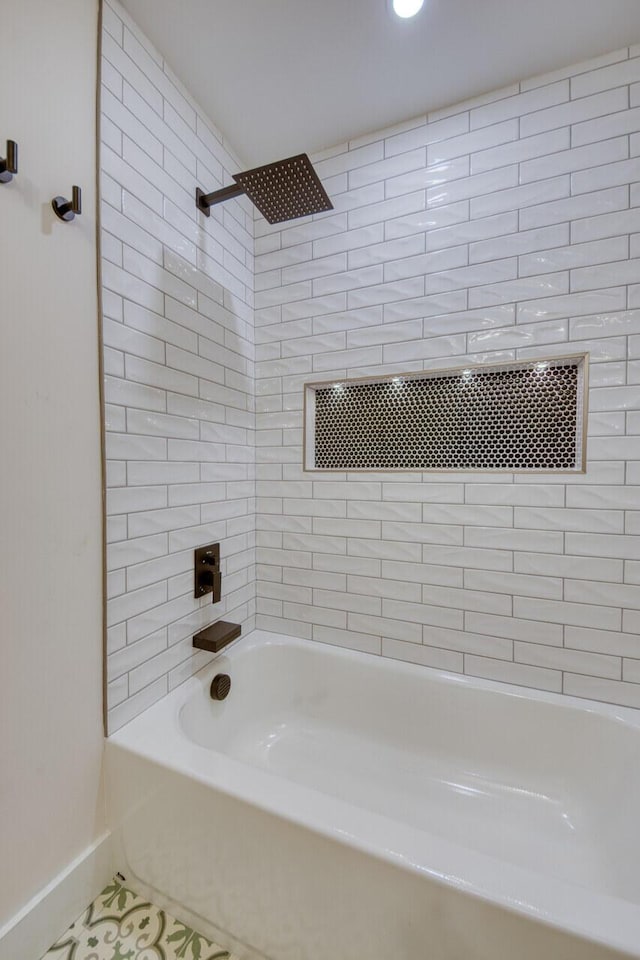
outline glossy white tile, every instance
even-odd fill
[[[520,118],[520,133],[521,137],[527,138],[545,131],[564,127],[597,117],[604,117],[610,114],[626,109],[628,105],[627,91],[622,88],[616,88],[604,92],[591,95],[553,106],[528,114]]]
[[[640,105],[638,60],[621,51],[468,101],[324,152],[316,162],[336,208],[325,216],[269,226],[243,200],[217,209],[206,223],[193,209],[192,184],[198,180],[226,182],[237,168],[220,134],[204,118],[124,12],[117,18],[109,6],[105,22],[103,122],[104,338],[109,463],[110,576],[110,603],[127,631],[111,635],[111,655],[135,645],[142,656],[114,661],[113,716],[119,724],[189,675],[199,662],[182,646],[204,613],[185,590],[192,547],[214,538],[221,541],[232,602],[246,610],[253,601],[256,552],[262,627],[432,666],[556,690],[579,691],[626,703],[636,682],[639,549],[640,420],[636,387],[640,381],[640,202],[637,115]],[[588,471],[585,475],[306,474],[301,470],[302,386],[306,380],[441,368],[484,360],[559,355],[588,350],[591,356]],[[150,653],[165,630],[176,654]]]

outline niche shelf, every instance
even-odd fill
[[[304,469],[308,471],[488,471],[581,473],[586,469],[588,354],[491,364],[383,376],[304,384]]]

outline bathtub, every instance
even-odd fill
[[[640,712],[461,676],[256,630],[233,644],[209,666],[107,740],[108,817],[118,852],[118,868],[132,884],[243,957],[285,960],[601,960],[640,955]],[[229,673],[233,684],[228,699],[216,703],[209,698],[210,679],[219,672]]]

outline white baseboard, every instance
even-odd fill
[[[0,960],[38,960],[95,898],[108,882],[114,872],[111,833],[105,833],[62,871],[9,921],[0,930]]]

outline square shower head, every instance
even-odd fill
[[[302,154],[233,175],[233,178],[241,187],[269,223],[273,224],[333,209],[333,205],[325,191],[319,178],[306,154]]]

